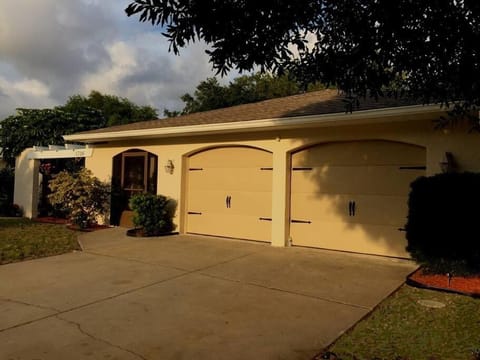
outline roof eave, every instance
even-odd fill
[[[267,119],[196,125],[117,131],[64,135],[64,140],[72,142],[95,143],[96,142],[159,138],[182,136],[195,136],[213,134],[226,134],[240,132],[279,130],[287,130],[300,127],[324,127],[345,125],[366,124],[374,122],[389,122],[413,120],[407,116],[423,114],[439,114],[446,111],[437,104],[431,105],[417,105],[357,111],[350,113],[338,113]]]

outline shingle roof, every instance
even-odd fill
[[[346,103],[345,96],[333,89],[328,89],[306,93],[236,106],[214,110],[190,114],[177,117],[138,122],[79,133],[84,134],[103,133],[134,130],[138,130],[199,125],[225,123],[280,118],[313,115],[341,113],[346,111]],[[411,105],[412,103],[402,99],[382,98],[376,100],[372,98],[361,98],[359,108],[355,107],[353,111],[376,109]]]

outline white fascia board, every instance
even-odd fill
[[[65,135],[63,136],[66,141],[75,141],[89,143],[93,143],[103,141],[110,141],[132,139],[141,139],[186,136],[204,135],[218,133],[229,134],[227,133],[278,130],[287,130],[302,127],[324,127],[345,125],[364,124],[375,122],[390,122],[411,120],[407,116],[422,114],[430,114],[446,112],[438,104],[433,105],[419,105],[358,111],[351,113],[340,113],[291,117],[221,123],[216,123],[186,126],[155,128],[98,133]]]

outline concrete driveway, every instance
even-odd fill
[[[0,266],[0,359],[300,359],[310,359],[359,320],[400,285],[415,266],[406,261],[302,248],[274,248],[268,245],[242,241],[183,235],[159,238],[138,239],[125,237],[125,229],[115,228],[87,234],[80,237],[85,251],[20,263]]]

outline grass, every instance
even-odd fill
[[[14,262],[30,259],[61,254],[80,249],[75,232],[68,229],[63,225],[36,223],[26,219],[16,218],[0,218],[0,264],[4,264]]]
[[[371,315],[359,323],[351,330],[334,343],[329,350],[336,354],[339,359],[346,360],[358,359],[365,360],[379,359],[438,360],[476,360],[480,358],[473,355],[480,347],[480,299],[475,299],[465,296],[415,288],[406,285],[379,305]],[[429,308],[419,304],[417,300],[434,300],[446,304],[444,308]]]

